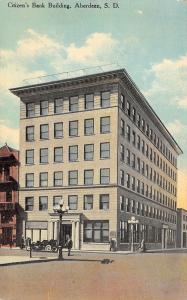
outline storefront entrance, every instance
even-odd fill
[[[64,245],[65,245],[69,237],[72,237],[72,225],[70,224],[61,224],[61,240],[63,244]]]

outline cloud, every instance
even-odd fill
[[[171,133],[177,140],[182,148],[187,148],[187,141],[186,137],[187,131],[187,122],[186,124],[181,122],[180,120],[175,119],[175,120],[167,124],[166,126]]]
[[[136,10],[135,13],[139,15],[143,15],[143,11],[141,10]]]
[[[0,120],[0,145],[6,144],[4,143],[7,142],[7,144],[18,149],[19,145],[19,129],[10,127],[7,120]]]
[[[175,60],[168,59],[164,59],[159,64],[153,64],[151,68],[147,71],[147,76],[153,76],[153,80],[151,85],[148,90],[144,92],[144,95],[154,100],[158,101],[159,98],[162,101],[167,101],[168,104],[177,106],[179,108],[183,108],[187,109],[187,53]]]

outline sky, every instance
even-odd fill
[[[25,79],[63,72],[78,69],[117,63],[120,67],[125,68],[157,114],[171,133],[184,152],[179,158],[178,167],[178,207],[187,208],[187,0],[116,0],[107,2],[109,6],[114,2],[118,2],[119,8],[103,8],[104,0],[81,1],[82,4],[100,4],[102,9],[88,9],[74,8],[75,3],[81,3],[74,0],[63,1],[62,3],[71,5],[72,9],[48,8],[48,2],[55,4],[60,2],[53,0],[43,0],[45,8],[31,8],[33,1],[29,0],[12,1],[11,3],[26,4],[27,8],[8,7],[8,0],[0,0],[0,142],[0,146],[6,142],[12,147],[19,148],[19,99],[10,93],[9,88],[22,85]],[[37,4],[43,2],[35,0]]]

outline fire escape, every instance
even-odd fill
[[[16,243],[16,204],[18,201],[18,167],[19,163],[17,157],[9,150],[14,150],[6,145],[0,149],[0,245],[8,245],[6,244],[12,245]]]

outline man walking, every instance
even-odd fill
[[[72,250],[73,243],[71,239],[71,237],[69,237],[66,244],[68,249],[68,256],[70,256],[71,248]]]

